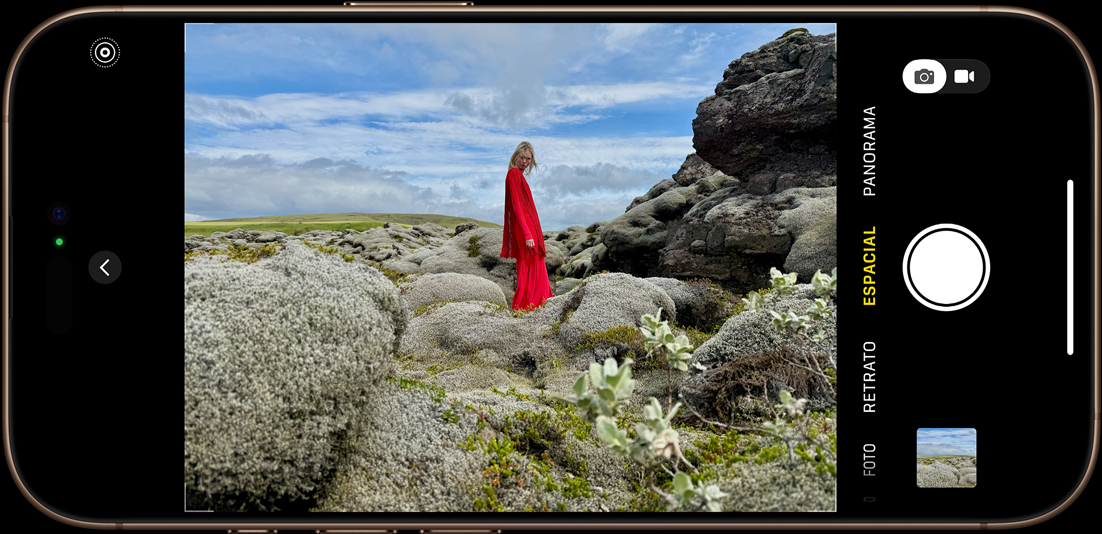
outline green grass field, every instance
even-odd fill
[[[386,222],[395,223],[407,227],[429,222],[453,229],[459,224],[467,222],[477,222],[480,227],[503,228],[497,224],[468,218],[429,214],[331,213],[327,214],[308,214],[239,218],[205,221],[185,221],[185,237],[198,234],[210,236],[212,232],[227,232],[239,228],[264,231],[276,231],[292,234],[297,230],[307,231],[314,230],[341,230],[349,228],[359,231],[381,226]]]

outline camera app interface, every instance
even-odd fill
[[[838,509],[837,368],[842,357],[858,383],[859,351],[838,355],[838,276],[859,283],[861,274],[838,268],[836,28],[834,24],[501,24],[188,24],[185,29],[185,398],[184,489],[187,511],[362,512],[806,512]]]

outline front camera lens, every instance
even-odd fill
[[[47,213],[47,217],[51,224],[57,226],[66,225],[72,217],[67,204],[63,202],[54,202],[48,206]]]

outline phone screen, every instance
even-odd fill
[[[560,512],[563,523],[844,522],[976,524],[1026,521],[1058,507],[1079,487],[1096,444],[1091,397],[1098,386],[1094,252],[1097,181],[1091,79],[1080,52],[1055,26],[1017,14],[471,13],[269,14],[83,14],[52,25],[25,49],[12,84],[10,154],[11,272],[21,274],[10,309],[10,448],[20,480],[35,499],[73,520],[135,523],[525,525],[552,521],[516,512]],[[168,189],[181,175],[171,98],[182,80],[184,104],[184,478],[180,483],[178,410],[180,367],[170,354],[167,240],[136,228],[162,226]],[[50,158],[63,118],[82,132],[65,158]],[[1022,80],[1022,61],[1047,64],[1045,83]],[[931,41],[899,38],[923,27],[945,37]],[[81,84],[58,84],[59,67]]]

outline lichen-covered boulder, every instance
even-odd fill
[[[948,487],[956,487],[958,484],[958,477],[955,471],[951,468],[943,470],[944,464],[935,463],[931,465],[917,464],[917,485],[921,488]]]
[[[554,294],[559,295],[565,294],[578,285],[581,281],[581,279],[568,277],[558,281],[554,288]]]
[[[481,276],[501,285],[503,290],[512,288],[515,278],[515,259],[499,258],[502,241],[502,233],[501,229],[473,228],[448,240],[440,247],[418,262],[421,268],[427,273],[442,273],[449,272]]]
[[[427,273],[458,273],[478,276],[496,283],[502,290],[507,302],[511,302],[515,291],[516,277],[516,259],[499,257],[502,245],[503,233],[502,229],[474,228],[452,238],[433,250],[411,255],[403,259],[416,262],[421,270]],[[563,263],[564,258],[560,250],[554,246],[545,246],[546,253],[545,264],[548,271],[553,272]]]
[[[437,302],[459,301],[481,301],[497,303],[507,305],[503,291],[498,285],[484,278],[478,276],[455,273],[436,273],[423,275],[408,283],[402,284],[402,296],[406,301],[407,307],[411,310]]]
[[[823,377],[809,371],[803,367],[833,368],[830,362],[832,358],[837,362],[836,335],[836,306],[831,307],[832,315],[808,322],[807,332],[811,334],[822,333],[822,340],[815,341],[802,334],[776,331],[770,310],[780,313],[792,312],[804,316],[816,298],[810,284],[798,284],[792,295],[766,294],[761,311],[745,310],[729,318],[714,336],[695,350],[690,362],[705,365],[704,371],[690,375],[682,384],[681,391],[686,401],[706,415],[730,420],[770,415],[781,388],[796,396],[809,399],[808,410],[820,411],[837,406],[836,394]]]
[[[787,346],[798,352],[809,352],[837,357],[836,339],[837,335],[836,318],[838,306],[831,305],[832,315],[807,323],[807,331],[811,334],[822,332],[824,338],[820,341],[814,341],[790,332],[777,332],[770,310],[782,314],[788,312],[805,315],[816,299],[811,284],[797,284],[795,292],[790,295],[766,294],[762,310],[744,311],[729,318],[712,338],[700,346],[694,353],[692,362],[702,363],[721,362],[735,360],[747,355],[776,350],[782,346]]]
[[[470,512],[475,498],[482,495],[484,460],[482,456],[459,448],[457,444],[474,431],[474,417],[466,416],[456,424],[451,424],[442,417],[452,406],[447,402],[435,402],[420,389],[405,390],[388,382],[372,400],[370,408],[364,412],[364,430],[354,449],[336,468],[337,475],[328,488],[326,497],[318,503],[318,512]]]
[[[448,237],[449,229],[436,223],[427,222],[410,227],[413,231],[419,234],[423,237],[434,237],[440,239],[447,239]],[[477,223],[468,223],[473,224],[477,227]]]
[[[530,346],[541,338],[539,325],[524,318],[513,317],[508,311],[499,311],[499,306],[486,302],[455,302],[431,309],[412,319],[408,330],[401,340],[401,352],[422,355],[434,354],[441,351],[451,354],[471,355],[480,350],[491,350],[505,358],[502,363],[506,366],[515,358],[531,351]]]
[[[727,318],[741,302],[741,298],[706,280],[696,280],[688,282],[672,278],[651,277],[643,279],[661,288],[673,301],[676,307],[677,323],[682,326],[690,326],[705,332],[711,332]]]
[[[308,498],[324,482],[359,430],[360,416],[378,380],[388,372],[408,318],[397,288],[375,268],[295,244],[275,256],[250,264],[222,261],[226,256],[202,257],[185,262],[185,434],[184,467],[189,503],[217,510],[271,510]]]
[[[585,333],[601,332],[617,326],[624,325],[638,328],[642,323],[642,315],[656,313],[661,307],[663,319],[676,321],[676,306],[667,294],[651,283],[624,273],[603,273],[586,278],[585,285],[577,286],[568,294],[558,298],[570,303],[574,311],[566,322],[561,325],[558,340],[566,350],[571,351],[578,345]]]
[[[565,263],[557,269],[557,273],[565,277],[581,279],[586,277],[594,271],[592,256],[598,247],[594,246],[581,250]]]
[[[775,223],[793,237],[793,241],[784,263],[785,272],[797,272],[800,280],[809,280],[816,270],[827,272],[837,265],[837,187],[825,187],[821,188],[797,188],[787,190],[777,195],[776,203],[790,203],[792,208],[782,212]]]

